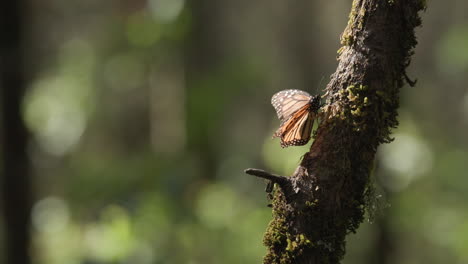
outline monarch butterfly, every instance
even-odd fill
[[[320,95],[312,96],[306,92],[299,90],[283,90],[273,95],[271,102],[276,111],[281,123],[280,127],[273,136],[273,138],[280,137],[281,141],[280,140],[281,147],[296,146],[306,145],[309,140],[314,121],[317,117],[318,111],[320,107]]]

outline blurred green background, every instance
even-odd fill
[[[262,168],[279,174],[290,175],[309,146],[281,149],[278,140],[272,140],[271,135],[279,124],[269,99],[275,92],[285,89],[301,89],[313,93],[322,92],[335,68],[340,35],[346,25],[352,1],[246,1],[193,0],[79,1],[44,0],[28,2],[26,60],[30,77],[21,112],[31,135],[28,146],[34,190],[34,202],[31,215],[33,242],[31,250],[34,264],[163,263],[260,263],[266,251],[262,243],[262,235],[272,217],[262,180],[243,174],[244,169],[250,167]],[[468,263],[468,91],[466,84],[468,80],[468,2],[460,0],[428,1],[428,9],[423,15],[423,27],[417,29],[418,44],[408,75],[419,80],[416,87],[402,88],[399,113],[400,127],[394,131],[395,141],[380,148],[374,177],[380,194],[375,217],[361,226],[358,233],[348,236],[348,252],[343,263]]]

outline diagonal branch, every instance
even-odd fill
[[[273,203],[273,218],[264,237],[264,243],[268,248],[268,252],[264,259],[264,263],[329,263],[338,264],[345,254],[345,238],[348,233],[356,231],[363,220],[365,211],[372,193],[372,187],[369,180],[377,147],[381,144],[391,142],[390,131],[397,126],[397,110],[399,103],[399,92],[406,78],[405,70],[408,65],[416,43],[414,28],[421,24],[418,12],[425,8],[423,0],[354,0],[348,24],[341,37],[342,47],[339,51],[340,55],[338,67],[326,89],[327,102],[323,107],[323,121],[317,131],[314,143],[293,175],[287,178],[294,191],[292,196],[280,188],[276,188]],[[271,179],[278,179],[268,174]]]
[[[270,173],[263,170],[250,168],[243,171],[247,174],[251,175],[268,180],[281,186],[283,186],[288,183],[288,181],[286,177],[273,174]]]

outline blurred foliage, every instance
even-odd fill
[[[48,0],[32,4],[28,59],[33,77],[23,105],[24,118],[33,136],[28,150],[32,161],[37,200],[33,208],[34,263],[260,263],[265,251],[261,238],[271,217],[262,181],[242,174],[246,167],[259,167],[284,175],[291,174],[310,145],[283,149],[270,137],[279,123],[269,102],[272,94],[278,90],[293,88],[307,90],[312,93],[326,85],[328,78],[320,80],[334,71],[340,33],[345,27],[350,3],[301,1],[295,5],[273,0],[267,8],[259,1],[195,1],[173,0],[73,2]],[[468,170],[468,91],[466,87],[468,64],[468,21],[464,11],[468,3],[453,0],[442,3],[430,2],[421,27],[417,32],[419,44],[408,74],[419,79],[417,87],[403,89],[399,128],[395,132],[395,142],[381,147],[374,174],[382,200],[377,216],[348,239],[348,252],[344,263],[373,263],[373,256],[379,254],[394,263],[466,263],[468,259],[468,222],[464,208],[467,202]],[[201,21],[212,30],[205,40],[211,53],[200,54],[189,66],[186,59],[194,46],[193,29]],[[385,232],[391,248],[379,248],[379,242]],[[194,13],[190,5],[200,7],[205,13]]]

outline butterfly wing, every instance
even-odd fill
[[[299,146],[307,144],[311,137],[311,133],[314,121],[316,117],[316,113],[310,110],[310,105],[306,105],[297,111],[285,122],[282,125],[274,135],[274,137],[280,137],[281,141],[280,143],[282,147],[295,146]]]
[[[278,117],[283,124],[286,121],[296,112],[303,107],[309,103],[312,98],[308,93],[300,90],[283,90],[273,95],[271,102],[277,113]]]

